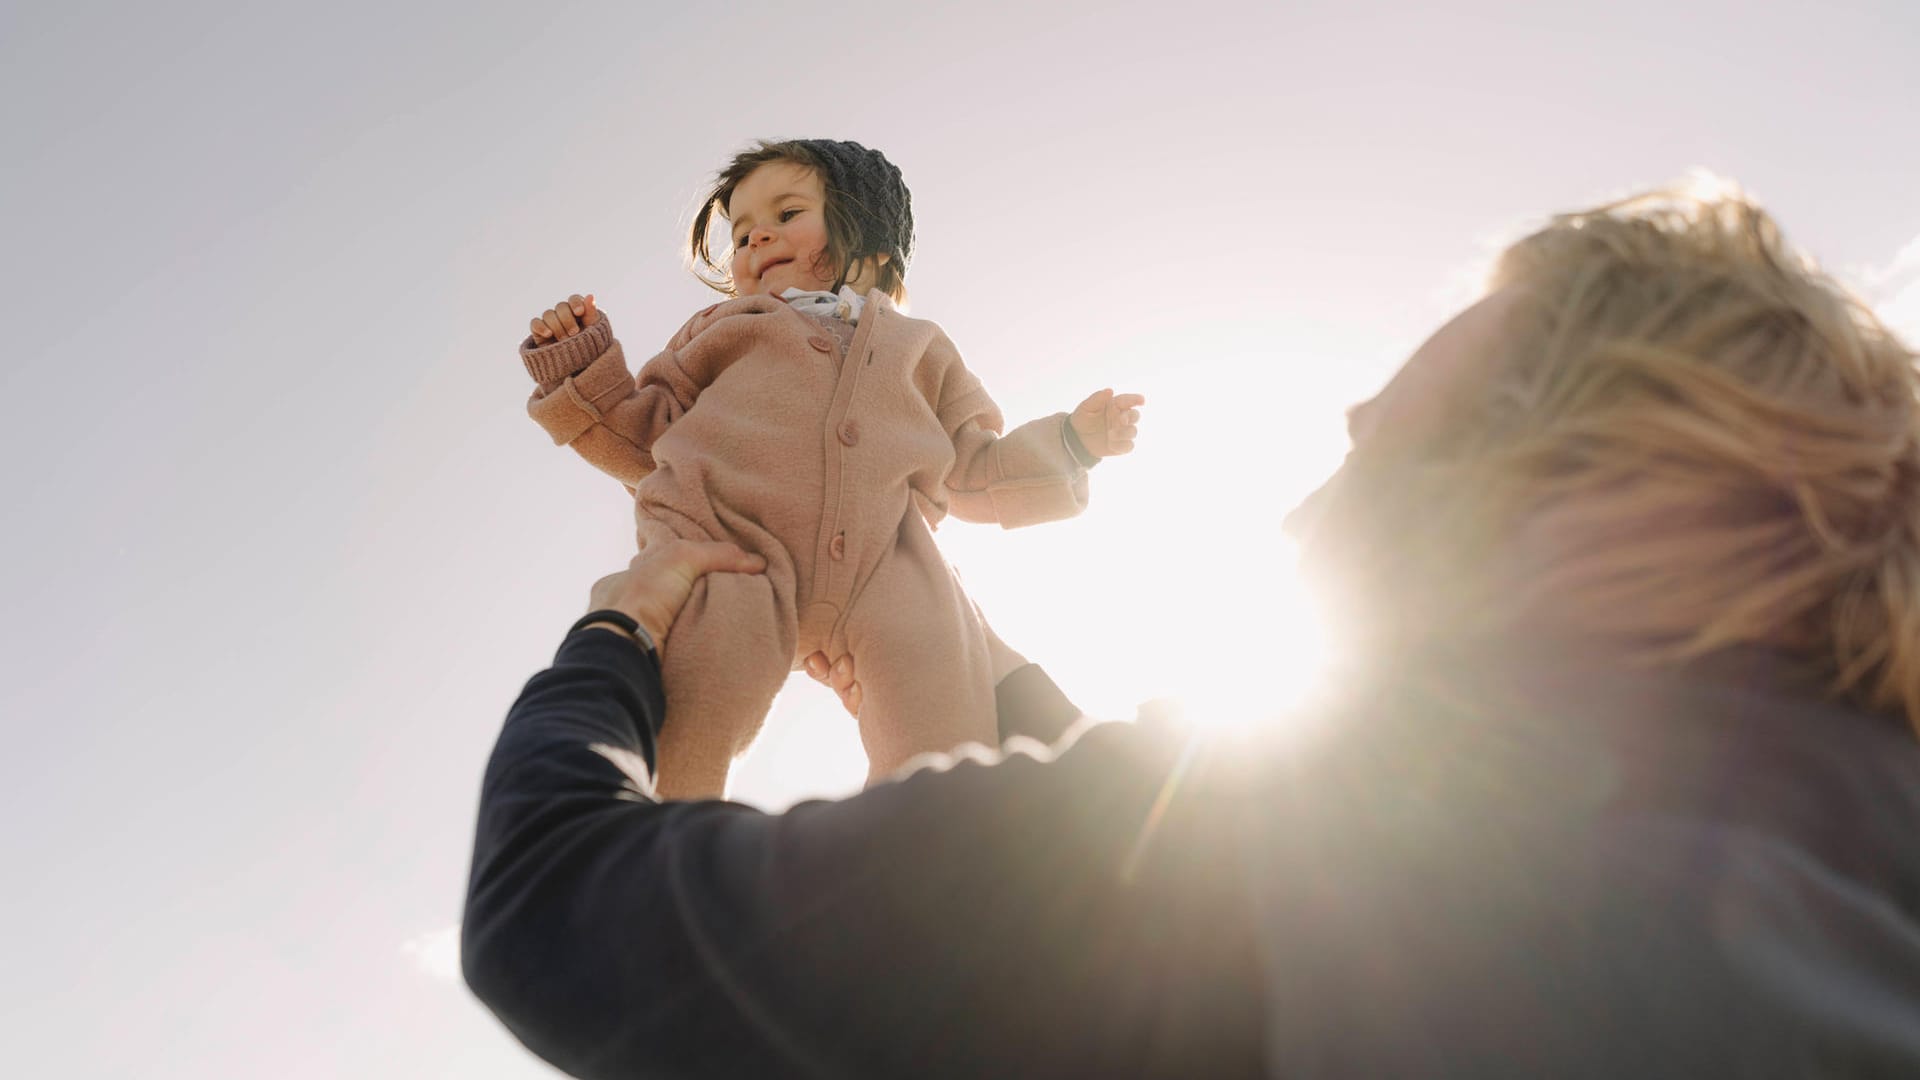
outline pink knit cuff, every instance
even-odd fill
[[[603,314],[598,322],[572,337],[541,346],[530,335],[522,344],[520,352],[528,374],[543,387],[557,383],[583,370],[611,345],[613,338],[609,319]]]

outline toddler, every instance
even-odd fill
[[[662,659],[667,711],[658,751],[657,790],[665,798],[723,795],[729,762],[748,746],[796,661],[816,651],[853,657],[865,692],[857,720],[872,779],[887,775],[916,754],[997,740],[994,693],[982,625],[930,533],[946,514],[1013,527],[1073,516],[1086,505],[1088,467],[1131,448],[1142,397],[1099,390],[1074,409],[1005,431],[999,410],[937,325],[899,312],[913,239],[910,196],[898,170],[880,152],[843,140],[761,142],[725,167],[694,221],[689,249],[702,278],[733,298],[696,313],[635,376],[594,297],[575,295],[535,318],[520,353],[537,386],[528,411],[552,435],[634,492],[640,544],[671,536],[732,542],[767,559],[765,575],[715,574],[703,578],[674,625]],[[712,247],[720,224],[730,227],[726,253]]]

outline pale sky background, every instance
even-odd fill
[[[529,384],[513,352],[530,316],[571,291],[595,291],[633,353],[650,354],[709,294],[682,269],[681,233],[712,170],[756,135],[850,137],[884,149],[906,172],[919,224],[912,311],[942,323],[1015,421],[1065,408],[1104,384],[1149,394],[1139,451],[1098,468],[1085,517],[1017,533],[956,522],[940,538],[998,628],[1097,714],[1163,695],[1253,709],[1284,693],[1299,650],[1278,518],[1344,452],[1340,408],[1367,394],[1471,289],[1470,268],[1527,222],[1703,166],[1739,179],[1777,210],[1792,235],[1920,329],[1920,3],[1617,2],[1579,10],[1535,3],[1028,3],[1002,5],[836,4],[18,4],[0,6],[0,304],[11,345],[0,439],[8,505],[0,662],[4,1072],[21,1077],[505,1078],[550,1076],[475,1003],[449,970],[480,772],[505,709],[583,607],[588,585],[629,555],[631,511],[620,488],[549,442],[522,412]],[[736,795],[769,807],[858,785],[857,741],[823,689],[795,683],[736,779]]]

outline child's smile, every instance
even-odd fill
[[[820,179],[813,169],[786,162],[773,162],[757,168],[737,186],[726,208],[732,226],[734,283],[738,295],[778,294],[789,288],[831,290],[836,273],[824,257],[828,239],[823,210],[825,195]]]

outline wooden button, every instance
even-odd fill
[[[844,559],[845,549],[845,533],[838,533],[832,538],[829,549],[830,557],[835,561],[840,561]]]
[[[840,425],[838,432],[839,439],[845,446],[852,447],[858,444],[859,438],[858,428],[855,422],[851,420],[847,420]]]
[[[830,351],[832,344],[831,340],[824,336],[816,335],[809,338],[808,342],[812,347],[818,351],[825,352]]]

